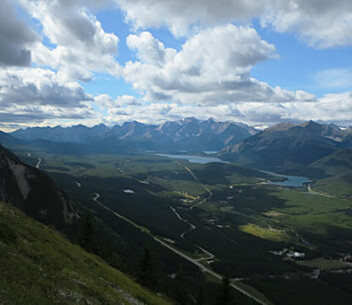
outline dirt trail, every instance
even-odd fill
[[[308,184],[307,188],[309,193],[313,195],[319,195],[330,198],[334,198],[334,196],[323,193],[317,191],[313,191],[311,187],[311,184]]]

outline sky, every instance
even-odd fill
[[[296,123],[310,120],[347,126],[352,126],[352,1],[348,0],[191,0],[3,0],[0,15],[0,129],[5,131],[34,126],[68,126],[80,124],[91,126],[102,123],[110,126],[136,120],[145,123],[158,124],[168,120],[177,120],[192,116],[202,119],[213,118],[217,120],[242,122],[252,126],[269,126],[282,122]]]

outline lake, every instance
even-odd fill
[[[218,163],[229,163],[229,162],[218,159],[220,158],[210,157],[206,157],[190,155],[184,155],[166,154],[156,154],[157,156],[170,158],[175,159],[187,160],[192,163],[195,163],[204,164],[217,162]]]
[[[275,176],[284,178],[286,180],[280,181],[268,181],[268,184],[273,185],[291,187],[302,187],[304,183],[308,183],[312,182],[311,180],[305,177],[299,176],[290,176],[278,174],[274,173],[275,172],[262,171],[262,172],[273,175]],[[225,163],[229,164],[231,162],[224,161],[218,158],[212,157],[206,157],[190,155],[167,154],[156,154],[157,156],[170,158],[175,159],[187,160],[192,163],[204,164],[211,163]]]
[[[303,184],[312,182],[311,180],[306,177],[300,176],[290,176],[278,174],[277,174],[273,172],[263,171],[262,172],[286,179],[287,180],[281,181],[269,181],[268,184],[281,186],[292,187],[301,187],[304,185]]]

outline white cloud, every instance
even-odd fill
[[[121,107],[126,106],[140,106],[141,104],[141,103],[136,97],[128,95],[122,95],[124,96],[119,96],[117,99],[117,104],[121,106]]]
[[[64,79],[69,80],[76,79],[86,81],[92,77],[92,72],[98,72],[109,73],[116,76],[120,75],[120,68],[115,58],[117,54],[118,37],[112,33],[106,33],[103,29],[100,22],[89,11],[85,4],[92,2],[57,0],[50,1],[40,0],[21,0],[23,7],[35,18],[40,22],[43,28],[43,33],[49,40],[53,47],[47,47],[38,42],[33,50],[33,61],[40,65],[59,69],[59,75]]]
[[[116,103],[109,95],[105,94],[100,94],[94,98],[95,104],[99,106],[100,107],[118,107],[118,105]]]
[[[81,86],[75,82],[63,82],[54,71],[36,68],[30,69],[16,69],[0,70],[0,107],[6,107],[13,104],[20,105],[44,105],[59,106],[67,108],[74,107],[83,107],[82,102],[90,101],[93,99],[86,94]]]
[[[304,41],[310,46],[318,48],[326,48],[352,45],[352,35],[350,34],[352,30],[352,5],[350,0],[337,0],[333,1],[327,0],[294,0],[290,1],[282,0],[272,0],[270,5],[266,11],[261,17],[261,22],[263,26],[270,26],[275,30],[279,32],[289,32],[296,33],[300,39]]]
[[[266,1],[249,1],[243,0],[239,1],[227,0],[221,0],[217,1],[209,0],[180,0],[176,1],[172,0],[116,0],[120,5],[122,9],[126,12],[126,19],[134,24],[135,28],[142,28],[167,26],[172,32],[176,36],[184,35],[189,33],[191,27],[199,25],[214,26],[238,20],[246,20],[258,15],[264,9]]]
[[[93,98],[86,94],[81,86],[75,82],[63,82],[54,71],[37,68],[19,69],[11,68],[13,69],[0,70],[0,125],[3,126],[14,124],[24,124],[35,125],[43,121],[50,119],[72,119],[70,120],[85,119],[94,116],[94,112],[91,103]]]
[[[153,124],[160,123],[170,120],[177,120],[187,117],[194,116],[200,119],[206,119],[212,117],[219,121],[232,121],[243,122],[253,126],[258,125],[263,125],[270,126],[282,122],[300,122],[308,120],[312,120],[326,122],[333,122],[347,126],[352,125],[352,93],[348,92],[341,94],[333,94],[327,95],[318,100],[302,103],[298,102],[290,103],[272,103],[264,102],[242,103],[233,103],[214,105],[183,105],[176,103],[145,103],[139,107],[131,106],[126,106],[122,108],[111,108],[106,117],[104,117],[103,122],[110,125],[120,124],[124,122],[136,120],[145,123]]]
[[[31,53],[30,48],[32,45],[38,38],[35,32],[28,27],[16,14],[15,9],[10,0],[4,0],[1,2],[0,19],[0,66],[29,66],[31,63]]]
[[[95,103],[100,107],[107,108],[121,108],[127,106],[137,106],[141,105],[141,103],[137,98],[133,96],[127,95],[117,96],[116,100],[112,99],[109,95],[105,94],[97,95],[94,99]]]
[[[311,120],[326,122],[334,122],[348,126],[352,124],[352,95],[350,91],[342,94],[329,94],[324,96],[316,101],[307,102],[303,104],[298,102],[278,104],[272,103],[260,104],[245,104],[239,105],[238,109],[245,120],[249,120],[251,123],[256,122],[257,124],[264,123],[271,125],[281,122],[295,122]]]
[[[86,124],[93,118],[97,116],[96,114],[90,106],[82,107],[73,107],[69,108],[47,105],[37,105],[33,106],[27,105],[17,105],[16,104],[9,106],[0,108],[0,125],[2,129],[16,129],[22,127],[45,126],[54,126],[66,120],[72,125],[84,122]]]
[[[265,101],[288,102],[298,100],[303,101],[315,99],[315,97],[302,91],[291,92],[278,87],[272,88],[267,84],[250,77],[250,70],[256,64],[266,59],[275,57],[275,47],[263,40],[253,28],[241,27],[230,24],[205,30],[193,36],[184,43],[180,52],[166,47],[148,32],[143,32],[138,35],[130,35],[127,39],[128,46],[134,50],[141,61],[126,63],[124,70],[124,79],[145,96],[145,101],[172,101],[181,103],[206,104],[213,104],[235,102],[261,102]]]
[[[138,35],[132,35],[132,34],[128,36],[126,41],[128,46],[131,50],[135,50],[139,59],[144,63],[151,64],[160,65],[171,59],[176,55],[176,51],[170,48],[165,48],[163,44],[159,40],[155,39],[151,33],[147,32],[143,32]]]
[[[352,45],[352,6],[350,0],[274,0],[261,0],[257,1],[239,0],[195,0],[191,1],[185,0],[115,0],[126,13],[126,19],[133,23],[136,28],[144,29],[150,27],[156,27],[167,26],[175,36],[183,36],[202,28],[217,26],[232,22],[246,24],[254,18],[260,18],[262,26],[269,26],[279,32],[291,32],[297,34],[299,38],[306,42],[311,46],[321,48]]]
[[[330,94],[326,94],[320,99],[318,104],[314,105],[315,106],[311,115],[317,120],[322,119],[320,120],[327,121],[333,121],[340,122],[338,121],[349,122],[350,127],[352,124],[352,92],[344,92],[346,93]]]

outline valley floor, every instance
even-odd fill
[[[41,158],[40,166],[76,201],[80,203],[109,225],[116,237],[112,244],[120,255],[121,261],[137,259],[137,253],[143,238],[157,251],[164,272],[172,276],[178,267],[170,261],[178,260],[188,277],[196,281],[201,277],[209,284],[217,282],[221,274],[230,273],[233,287],[239,292],[236,296],[240,304],[350,304],[352,299],[351,287],[348,283],[352,283],[352,244],[350,238],[352,231],[352,202],[349,198],[323,190],[318,182],[295,188],[263,183],[277,178],[269,174],[227,163],[194,164],[184,160],[175,160],[151,154],[119,155],[91,155],[79,156],[43,154],[37,157],[32,151],[33,160],[26,159],[34,165]]]

